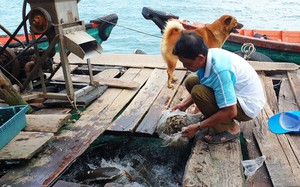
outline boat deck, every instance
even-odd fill
[[[61,126],[69,116],[68,109],[51,109],[51,112],[41,111],[25,117],[30,120],[26,129],[17,136],[39,130],[37,138],[47,135],[48,139],[43,141],[48,143],[40,143],[41,141],[30,135],[30,142],[39,142],[38,149],[25,156],[13,159],[15,152],[21,152],[23,146],[7,150],[8,146],[14,143],[15,139],[0,151],[0,160],[24,160],[23,164],[11,169],[0,178],[0,185],[23,186],[49,186],[54,184],[56,180],[90,145],[95,140],[104,133],[110,133],[139,136],[153,136],[162,111],[179,102],[186,96],[187,92],[182,84],[189,73],[179,63],[175,74],[178,79],[173,90],[167,88],[166,79],[167,81],[166,66],[160,55],[112,54],[102,54],[90,60],[96,72],[96,66],[106,67],[93,77],[100,78],[97,80],[109,79],[108,88],[104,90],[103,94],[88,106],[86,110],[81,113],[81,117],[73,123]],[[241,124],[245,145],[241,145],[240,140],[218,145],[212,145],[202,142],[200,132],[195,139],[192,153],[186,165],[183,185],[188,186],[242,186],[246,184],[252,186],[300,186],[300,136],[287,134],[277,135],[270,132],[267,125],[268,119],[274,114],[282,111],[295,110],[300,110],[300,71],[298,65],[290,63],[280,63],[250,62],[259,74],[264,86],[268,102],[258,117],[252,121]],[[265,154],[266,159],[264,164],[253,177],[245,180],[241,163],[242,157],[242,147],[247,147],[249,160]],[[87,63],[74,56],[69,57],[73,69],[77,69]],[[72,74],[72,80],[89,80],[87,75],[80,75]],[[62,72],[58,72],[53,79],[59,81],[62,77]],[[277,95],[274,89],[274,83],[280,91]],[[44,121],[50,116],[52,123]],[[38,121],[38,125],[33,126],[29,124]],[[129,88],[133,83],[139,87]]]

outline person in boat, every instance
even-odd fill
[[[184,84],[190,95],[180,103],[172,107],[171,110],[178,110],[185,111],[191,105],[195,103],[199,110],[204,116],[204,120],[196,124],[192,124],[182,129],[182,136],[192,138],[198,130],[212,128],[214,132],[203,137],[203,140],[209,143],[222,143],[239,137],[240,131],[240,126],[234,121],[247,121],[256,117],[264,106],[265,102],[264,91],[259,77],[253,67],[245,60],[241,57],[231,52],[218,48],[214,48],[208,49],[201,37],[192,32],[187,33],[182,33],[173,50],[173,54],[178,56],[184,67],[195,73],[196,76],[190,76]]]

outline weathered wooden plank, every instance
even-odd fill
[[[238,140],[221,144],[208,144],[203,142],[202,137],[206,134],[204,130],[203,132],[197,134],[195,146],[192,149],[191,154],[186,165],[184,176],[183,186],[234,186],[239,187],[244,185],[244,178],[241,163],[242,157],[240,144]]]
[[[121,79],[115,78],[94,78],[94,82],[98,83],[100,85],[105,85],[109,87],[120,88],[127,88],[131,89],[139,87],[139,85],[137,82],[130,80],[132,81],[119,80]],[[87,75],[78,75],[74,77],[74,76],[71,77],[73,82],[77,82],[88,83],[90,82],[90,77]]]
[[[61,129],[60,132],[49,148],[44,150],[36,157],[31,159],[27,164],[11,170],[0,179],[0,185],[25,186],[49,186],[62,172],[65,169],[79,156],[87,149],[92,142],[102,134],[114,118],[136,93],[139,89],[131,90],[125,89],[127,90],[109,88],[105,93],[89,106],[87,110],[83,112],[81,118],[73,124],[66,127],[66,130]],[[142,85],[148,78],[153,70],[147,69],[130,69],[125,72],[125,74],[120,78],[126,80],[134,80],[138,82]]]
[[[258,157],[262,156],[261,152],[255,138],[253,134],[253,130],[256,126],[254,120],[249,120],[251,121],[243,122],[240,124],[243,137],[245,141],[246,150],[248,151],[248,159],[254,159]],[[246,179],[246,186],[257,187],[272,187],[273,185],[268,172],[267,168],[265,164],[263,164],[255,173],[254,175]]]
[[[254,133],[262,153],[267,156],[266,164],[274,186],[283,186],[296,185],[299,180],[292,177],[296,176],[299,172],[299,162],[297,157],[299,154],[299,149],[295,147],[297,145],[292,139],[289,135],[275,135],[271,133],[267,127],[267,122],[269,118],[274,112],[276,113],[281,110],[282,106],[286,109],[295,106],[293,101],[294,99],[291,92],[287,79],[284,79],[281,84],[279,100],[279,107],[276,106],[276,102],[275,93],[270,94],[273,90],[270,86],[266,86],[266,80],[268,79],[264,79],[264,84],[269,105],[266,106],[260,117],[256,119],[257,128],[255,128]],[[284,177],[290,177],[294,178],[292,182],[288,181],[282,181],[281,182],[282,178],[278,178],[282,173]],[[256,181],[254,178],[253,180],[254,184]],[[271,83],[267,83],[267,84],[271,85]],[[295,180],[297,182],[293,184]],[[269,107],[271,104],[272,108]],[[281,166],[284,165],[284,167]]]
[[[105,101],[103,100],[99,100],[99,102],[111,103],[111,104],[104,107],[108,107],[105,110],[105,115],[100,115],[102,116],[98,119],[101,121],[102,120],[106,121],[107,117],[114,116],[112,117],[117,117],[112,115],[116,115],[116,111],[121,111],[129,102],[136,94],[139,90],[139,88],[133,89],[123,89],[109,88],[105,93],[105,97],[101,97],[106,99]],[[133,75],[136,75],[133,80],[137,82],[141,85],[143,85],[149,77],[153,70],[151,69],[138,69],[132,68],[128,70],[127,70],[125,75],[122,76],[122,79],[127,78],[124,80],[130,80],[126,77],[129,77]],[[93,110],[98,110],[92,106],[88,108],[87,113],[90,109]],[[99,106],[94,105],[97,107]],[[109,101],[111,102],[106,102]]]
[[[63,75],[64,75],[63,72],[62,67],[60,67],[57,72],[56,72],[52,78],[52,80],[62,80],[60,79],[64,80]],[[70,70],[71,72],[75,70],[78,66],[79,65],[70,65]],[[56,62],[60,62],[60,60],[59,60]]]
[[[112,66],[134,67],[137,68],[163,68],[163,69],[167,68],[167,66],[163,59],[161,55],[150,55],[128,54],[114,54],[102,53],[91,58],[91,64],[99,65]],[[76,56],[72,54],[71,53],[69,57],[70,61],[70,64],[85,64],[86,62]],[[181,63],[177,63],[177,69],[184,69]],[[59,56],[60,55],[57,55],[54,58],[56,62]]]
[[[299,167],[300,157],[300,140],[299,135],[295,134],[290,134],[286,135],[288,139],[289,143],[289,145],[292,149],[296,158],[297,158],[297,161],[295,165],[297,167]]]
[[[120,74],[120,70],[118,69],[106,69],[102,71],[93,76],[95,79],[100,78],[111,78],[115,77]]]
[[[270,132],[268,128],[268,119],[274,114],[267,103],[263,110],[255,120],[256,126],[257,126],[254,130],[254,134],[257,141],[260,149],[263,155],[265,155],[267,159],[266,159],[265,163],[268,169],[273,185],[274,186],[300,186],[300,171],[299,162],[296,157],[292,149],[290,148],[288,140],[285,135],[276,135]]]
[[[120,74],[120,71],[117,69],[107,69],[103,71],[98,73],[99,74],[94,75],[93,78],[96,82],[97,80],[97,78],[112,78]],[[72,74],[71,77],[73,82],[84,82],[88,83],[90,82],[90,78],[89,75],[79,74]]]
[[[117,78],[113,78],[118,75],[119,75],[120,71],[121,70],[115,69],[106,69],[95,75],[93,77],[94,82],[96,82],[101,85],[106,85],[109,87],[124,88],[128,88],[133,89],[131,88],[136,88],[140,85],[136,82],[131,80],[121,80]],[[73,74],[71,76],[72,82],[90,83],[90,79],[89,75]],[[56,80],[61,81],[65,80],[63,76],[59,77],[56,77],[55,81]]]
[[[257,71],[282,71],[295,70],[299,69],[299,65],[292,63],[276,62],[267,62],[253,61],[249,61],[249,62],[253,68]]]
[[[164,86],[167,79],[166,72],[163,70],[159,69],[155,69],[152,73],[148,81],[147,82],[133,100],[119,117],[112,124],[108,129],[108,130],[117,131],[125,131],[134,132],[138,124],[142,118],[149,109],[152,104],[163,87]]]
[[[282,112],[292,110],[300,110],[300,105],[299,107],[298,102],[300,98],[300,70],[296,71],[290,72],[288,72],[288,78],[282,80],[279,95],[279,101],[278,99],[279,111]]]
[[[27,124],[24,130],[25,131],[47,132],[57,133],[56,132],[61,128],[64,123],[68,121],[68,120],[71,116],[71,114],[50,114],[52,115],[46,114],[41,114],[37,115],[33,114],[27,114],[26,117]]]
[[[96,65],[92,65],[92,71],[95,72],[99,72],[103,71],[107,69],[117,69],[121,72],[125,72],[126,70],[126,68],[121,66],[113,66],[115,67],[110,66]],[[88,66],[86,65],[80,65],[82,66],[78,66],[76,69],[77,73],[79,71],[85,72],[88,72],[89,70]]]
[[[300,69],[297,71],[293,71],[287,72],[287,75],[291,89],[291,91],[295,99],[296,105],[298,106],[298,110],[300,110]]]
[[[134,81],[123,81],[116,78],[97,78],[99,79],[95,80],[99,85],[105,85],[109,87],[121,88],[125,88],[132,89],[136,88],[140,86],[139,83],[138,83]]]
[[[266,102],[267,102],[274,113],[278,112],[278,102],[277,97],[275,92],[273,83],[272,78],[266,76],[262,74],[259,74],[261,82],[263,86],[265,93]]]
[[[265,116],[261,117],[256,124],[259,124],[258,128],[255,131],[255,136],[258,137],[257,140],[261,149],[261,152],[267,156],[266,164],[274,186],[282,186],[299,185],[299,177],[294,177],[299,175],[299,149],[296,144],[299,142],[299,138],[293,138],[289,135],[275,135],[270,132],[267,127],[267,121],[270,116],[274,114],[272,113],[284,110],[290,110],[295,107],[295,100],[291,91],[290,85],[288,79],[283,79],[280,90],[279,97],[279,106],[277,110],[274,110],[274,104],[272,108],[267,105],[264,110]],[[286,181],[285,177],[292,177],[292,181]],[[270,101],[271,97],[268,97],[268,104],[275,103]],[[266,142],[262,142],[261,137],[265,137],[262,139],[267,139]],[[267,93],[271,89],[266,89]],[[267,157],[272,153],[272,157]],[[281,179],[279,175],[284,175]],[[273,143],[268,145],[268,142]]]
[[[63,114],[67,114],[73,109],[67,108],[44,108],[42,109],[41,109],[37,111],[34,112],[34,114],[52,114],[56,115]]]
[[[175,76],[179,79],[174,83],[174,89],[169,89],[166,83],[156,99],[151,107],[148,112],[143,119],[136,130],[136,132],[149,134],[153,134],[155,132],[156,126],[161,116],[162,111],[168,108],[170,104],[173,97],[177,91],[178,88],[184,78],[186,74],[186,71],[178,70],[180,71],[175,71],[174,76]],[[167,77],[165,77],[165,80],[167,80]]]
[[[54,137],[53,133],[35,132],[27,132],[21,131],[18,135],[11,140],[5,147],[0,150],[0,161],[4,161],[4,160],[8,161],[19,160],[26,160],[30,159],[38,152],[39,152],[44,145],[45,144]]]
[[[161,55],[149,55],[127,54],[113,54],[104,53],[95,56],[91,59],[91,63],[97,65],[116,66],[133,67],[137,67],[142,68],[140,67],[155,68],[167,68],[167,66],[163,59]],[[276,71],[295,70],[299,69],[299,65],[292,63],[286,63],[282,62],[280,63],[268,62],[248,61],[253,66],[255,70],[260,71]],[[69,57],[70,61],[70,64],[74,63],[79,64],[84,64],[87,62],[74,55],[72,53]],[[177,63],[176,69],[186,69],[182,65],[182,63]],[[55,55],[55,62],[59,56],[60,55]]]
[[[189,94],[189,93],[186,89],[184,85],[180,85],[177,91],[177,92],[171,102],[171,105],[169,106],[173,106],[183,101]]]
[[[299,102],[300,94],[300,70],[296,71],[290,72],[289,71],[287,76],[288,78],[283,80],[281,86],[279,96],[279,112],[283,112],[293,110],[300,110]],[[291,153],[291,157],[289,161],[291,164],[292,168],[297,167],[292,171],[296,170],[295,173],[299,173],[300,163],[300,137],[296,135],[290,134],[286,134],[285,136],[287,139],[288,143],[286,147],[288,148]],[[293,164],[290,160],[294,159],[294,160]],[[294,157],[297,159],[295,161]]]
[[[254,159],[260,156],[262,156],[259,148],[256,142],[255,138],[253,134],[253,130],[256,126],[256,125],[254,120],[251,120],[247,122],[242,122],[240,126],[242,131],[243,137],[245,141],[249,159]],[[253,176],[247,179],[246,184],[247,186],[258,187],[271,187],[273,186],[265,164],[259,168]],[[270,106],[272,106],[273,111],[278,111],[278,105],[276,96],[275,91],[273,88],[273,84],[272,79],[262,74],[259,74],[260,78],[263,85],[267,102]]]
[[[280,112],[284,111],[295,110],[299,110],[299,109],[296,102],[295,98],[291,89],[291,87],[288,79],[283,79],[281,83],[279,95],[278,106],[279,104],[279,110]]]

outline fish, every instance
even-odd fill
[[[75,177],[76,180],[87,182],[99,181],[108,180],[112,180],[117,178],[124,174],[125,173],[121,170],[115,167],[101,167],[103,168],[99,168],[86,171],[82,172],[79,172]]]

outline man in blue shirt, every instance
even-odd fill
[[[182,33],[173,50],[173,54],[178,56],[184,67],[198,75],[196,76],[190,76],[184,84],[191,95],[182,102],[172,107],[172,110],[178,109],[184,111],[191,105],[195,103],[206,119],[197,124],[192,124],[182,130],[182,136],[192,138],[198,130],[209,128],[214,129],[214,133],[203,137],[203,140],[209,143],[222,143],[239,137],[240,127],[234,120],[241,121],[247,121],[256,117],[259,113],[265,104],[264,91],[258,75],[250,64],[240,56],[225,50],[217,48],[208,49],[201,37],[192,32],[187,33]]]

